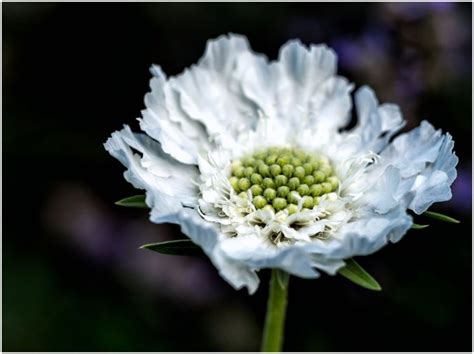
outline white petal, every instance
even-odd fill
[[[212,256],[211,259],[219,271],[219,274],[232,286],[237,290],[245,286],[247,289],[250,295],[254,294],[258,287],[259,283],[259,279],[256,273],[256,270],[251,268],[248,264],[230,259],[222,250],[220,247],[216,247]]]
[[[342,226],[342,227],[334,237],[328,240],[315,240],[306,246],[307,251],[321,255],[325,259],[342,260],[359,255],[367,255],[375,252],[385,245],[389,242],[398,242],[412,225],[412,218],[407,214],[403,208],[392,209],[389,213],[382,215],[368,212],[357,219]]]
[[[423,121],[420,126],[408,132],[397,137],[381,154],[382,161],[386,161],[400,169],[402,177],[411,177],[423,171],[429,163],[434,163],[439,153],[443,140],[440,130],[436,131],[432,125],[425,121]]]
[[[345,255],[344,259],[350,256],[361,255],[367,255],[375,252],[385,245],[390,241],[395,242],[399,241],[412,225],[412,219],[401,207],[383,215],[374,214],[366,216],[352,223],[346,224],[341,230],[341,236],[344,240],[342,243],[345,249]]]
[[[208,41],[205,53],[199,63],[175,78],[170,78],[170,84],[179,95],[181,108],[189,117],[204,124],[211,138],[223,144],[230,144],[238,133],[247,131],[255,126],[258,117],[256,106],[242,94],[241,81],[247,67],[238,66],[241,56],[253,56],[246,38],[238,35],[220,36],[215,40]]]
[[[416,213],[420,214],[426,211],[433,203],[450,200],[452,196],[450,187],[456,177],[456,171],[455,167],[458,162],[458,158],[452,150],[454,145],[451,136],[448,134],[443,137],[443,142],[438,156],[435,162],[431,165],[415,180],[414,185],[411,190],[415,195],[409,207]]]
[[[427,177],[424,175],[417,176],[412,190],[415,189],[415,195],[409,207],[416,213],[420,214],[426,211],[434,202],[445,201],[451,199],[452,196],[446,173],[442,171],[437,170],[428,174],[430,175]]]
[[[291,121],[292,129],[307,127],[317,132],[325,129],[326,136],[329,129],[339,128],[347,123],[351,106],[350,93],[352,87],[345,79],[335,76],[336,70],[336,54],[324,45],[313,45],[308,48],[298,41],[290,41],[281,48],[278,61],[270,63],[264,58],[256,58],[244,57],[243,61],[248,68],[242,81],[242,88],[245,95],[250,99],[269,117],[277,116],[282,122]]]
[[[392,166],[388,166],[380,177],[378,177],[373,185],[366,191],[361,199],[358,203],[359,205],[363,204],[367,205],[378,214],[384,214],[395,207],[399,205],[398,195],[398,191],[401,180],[400,173],[398,169]],[[369,184],[369,178],[364,181]]]
[[[193,120],[184,112],[180,106],[178,93],[173,90],[168,83],[164,74],[158,66],[153,66],[151,70],[155,77],[151,79],[150,83],[151,91],[145,97],[146,110],[142,111],[142,119],[139,119],[141,128],[149,135],[161,143],[163,150],[181,162],[188,164],[196,164],[197,160],[197,156],[199,152],[209,146],[208,137],[204,127],[198,122]]]
[[[282,269],[292,274],[305,278],[314,278],[319,275],[312,267],[310,255],[304,251],[301,247],[295,245],[286,247],[276,247],[263,238],[253,234],[253,235],[239,236],[235,238],[231,238],[221,241],[221,247],[224,253],[230,258],[248,265],[256,269],[271,268],[277,268]]]
[[[279,59],[274,69],[279,73],[278,82],[278,92],[283,93],[286,98],[282,105],[290,105],[299,104],[303,105],[308,102],[310,97],[323,82],[335,75],[337,61],[335,53],[324,45],[312,45],[308,50],[301,42],[294,40],[284,45],[280,51]]]
[[[347,133],[348,137],[353,143],[352,151],[345,151],[346,154],[366,153],[370,151],[378,153],[386,147],[391,137],[399,131],[405,124],[402,115],[398,106],[391,104],[385,104],[380,106],[374,92],[368,87],[364,86],[357,90],[355,94],[355,101],[357,112],[357,123],[355,127]],[[354,139],[355,135],[359,139]]]
[[[338,259],[330,259],[325,255],[317,254],[313,254],[311,255],[312,261],[312,265],[318,269],[319,270],[321,270],[330,275],[335,275],[339,269],[341,269],[345,264],[344,260]]]
[[[274,71],[278,74],[277,97],[279,110],[282,114],[283,119],[290,119],[302,129],[307,128],[318,133],[322,133],[319,138],[328,136],[338,128],[347,124],[351,107],[350,92],[353,88],[346,79],[335,76],[337,63],[336,54],[330,49],[324,45],[311,45],[308,49],[298,41],[291,41],[281,48],[278,62],[274,64]],[[301,126],[303,121],[306,126]]]
[[[182,208],[176,217],[176,223],[181,225],[181,231],[188,236],[193,242],[201,247],[206,254],[211,255],[218,241],[219,233],[217,225],[206,221],[199,215],[195,209],[187,208]]]
[[[247,265],[233,260],[227,257],[222,251],[220,246],[221,240],[224,236],[220,234],[217,228],[217,224],[210,223],[201,218],[199,214],[193,209],[186,208],[181,210],[175,218],[175,222],[181,225],[181,229],[183,233],[190,237],[193,242],[200,246],[209,257],[218,270],[220,275],[236,289],[246,286],[250,294],[254,293],[258,287],[259,279],[254,270]]]
[[[436,131],[430,123],[422,121],[421,125],[411,131],[396,138],[392,143],[381,155],[381,160],[385,164],[389,164],[398,168],[404,180],[398,192],[400,201],[402,199],[409,201],[409,206],[415,213],[420,214],[427,210],[433,203],[448,200],[452,197],[450,187],[456,176],[455,167],[459,161],[453,150],[454,144],[450,135],[442,135],[440,130]]]
[[[191,182],[198,177],[198,170],[193,166],[187,166],[173,160],[161,150],[160,145],[142,134],[133,134],[127,125],[122,131],[113,133],[104,145],[107,151],[122,162],[128,169],[124,174],[126,180],[133,184],[135,188],[143,189],[147,191],[146,201],[157,217],[164,217],[177,212],[185,205],[193,206],[197,204],[197,187]],[[139,151],[141,155],[133,153],[132,149]]]
[[[350,117],[349,114],[352,107],[352,102],[350,96],[353,87],[346,79],[338,77],[331,77],[321,84],[311,97],[309,101],[309,110],[314,118],[313,125],[313,130],[317,131],[321,130],[326,133],[323,135],[330,137],[331,133],[334,134],[337,129],[345,126],[348,122]]]

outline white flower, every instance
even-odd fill
[[[412,131],[396,136],[405,124],[399,108],[391,104],[379,104],[371,88],[361,87],[354,95],[357,123],[354,128],[342,130],[350,123],[352,106],[351,93],[353,86],[344,78],[336,75],[336,54],[324,45],[306,47],[298,41],[291,41],[282,47],[277,61],[269,62],[265,56],[252,52],[245,37],[230,34],[208,42],[204,56],[199,62],[176,77],[167,78],[159,66],[152,66],[151,92],[145,96],[146,108],[139,119],[141,129],[147,134],[135,134],[127,127],[113,134],[105,144],[106,149],[126,166],[125,178],[137,188],[146,190],[146,203],[151,209],[150,220],[156,223],[170,222],[180,224],[183,232],[204,250],[225,280],[237,289],[246,286],[251,294],[257,289],[259,281],[256,271],[265,268],[279,268],[299,277],[317,278],[320,270],[332,275],[345,264],[343,260],[353,256],[371,254],[390,242],[398,242],[413,223],[408,211],[420,214],[435,202],[451,199],[450,187],[456,176],[457,158],[453,151],[453,140],[449,134],[443,134],[426,121]]]

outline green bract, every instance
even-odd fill
[[[291,215],[297,211],[296,206],[303,197],[303,207],[310,209],[318,205],[320,196],[337,191],[339,187],[339,179],[334,174],[333,169],[327,157],[306,152],[301,149],[281,147],[273,147],[258,151],[233,162],[231,166],[231,173],[229,180],[232,187],[237,194],[245,198],[243,192],[250,190],[252,197],[252,202],[257,209],[269,208],[271,206],[273,210],[278,211],[286,209]]]

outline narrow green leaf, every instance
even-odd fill
[[[286,289],[288,284],[290,274],[280,269],[276,269],[276,275],[278,283],[282,289]]]
[[[144,195],[137,195],[129,197],[128,197],[118,201],[114,203],[120,206],[138,208],[148,208],[147,204],[146,206],[145,200],[146,196]]]
[[[451,223],[460,223],[460,221],[446,215],[439,213],[430,211],[426,211],[423,215],[430,217],[434,219]]]
[[[198,246],[188,239],[182,239],[180,240],[174,240],[161,242],[142,245],[139,249],[146,249],[164,254],[175,255],[202,255],[203,253],[202,249]]]
[[[423,229],[429,227],[429,225],[427,224],[414,224],[416,223],[412,224],[411,230],[412,229],[417,229],[415,230]]]
[[[360,286],[370,290],[378,291],[382,290],[382,289],[378,282],[357,263],[354,259],[350,258],[350,259],[345,260],[346,266],[339,270],[338,273],[346,278],[351,281]]]

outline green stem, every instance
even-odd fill
[[[271,277],[268,302],[261,348],[261,352],[280,352],[282,348],[284,327],[287,302],[289,275],[281,270],[273,269]]]

